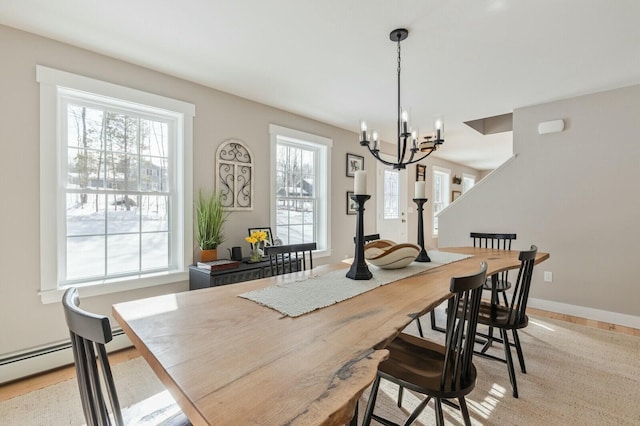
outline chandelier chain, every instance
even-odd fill
[[[400,76],[401,70],[401,44],[399,40],[397,43],[397,53],[398,57],[397,62],[397,70],[398,76]]]

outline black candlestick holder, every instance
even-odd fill
[[[356,280],[367,280],[372,278],[372,274],[369,270],[364,257],[364,232],[363,215],[365,210],[364,205],[367,200],[372,197],[369,195],[364,195],[356,194],[349,197],[357,203],[356,212],[357,210],[357,218],[355,244],[354,260],[349,271],[347,272],[346,277]]]
[[[428,198],[414,198],[413,201],[417,204],[418,210],[418,244],[421,248],[420,254],[416,257],[415,261],[420,262],[432,262],[428,255],[425,249],[424,244],[424,236],[423,213],[423,205],[427,202]]]

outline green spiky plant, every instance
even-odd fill
[[[216,249],[224,240],[223,228],[228,216],[223,207],[221,195],[219,192],[214,192],[210,195],[205,195],[201,189],[195,204],[197,219],[196,240],[201,250],[207,250]]]

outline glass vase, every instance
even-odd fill
[[[258,246],[258,244],[254,244],[252,247],[250,259],[253,262],[258,262],[262,260],[262,251]]]

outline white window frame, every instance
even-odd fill
[[[432,190],[433,197],[432,210],[432,234],[435,239],[438,235],[438,229],[436,229],[436,222],[437,216],[435,210],[436,190],[436,174],[444,174],[443,185],[441,197],[442,197],[444,206],[440,211],[441,211],[447,208],[451,201],[450,198],[450,192],[451,170],[437,166],[432,166],[432,179],[433,183]]]
[[[88,297],[188,280],[188,266],[191,262],[193,242],[193,199],[192,190],[193,120],[196,105],[38,65],[36,69],[36,80],[40,85],[40,262],[41,272],[40,293],[42,304],[60,302],[65,286],[61,284],[60,274],[62,257],[57,255],[60,250],[65,250],[65,205],[63,183],[66,176],[62,172],[66,167],[62,150],[66,145],[63,140],[60,111],[62,101],[60,94],[66,90],[82,92],[88,97],[103,101],[107,100],[115,106],[120,101],[122,105],[136,104],[140,109],[163,110],[174,117],[176,143],[172,166],[174,170],[173,179],[168,182],[172,190],[171,202],[176,203],[173,207],[170,228],[173,233],[171,251],[174,261],[167,271],[85,282],[73,285],[79,287],[81,296]]]
[[[475,185],[476,176],[471,174],[463,173],[462,184],[462,191],[463,195],[466,192]],[[470,187],[465,184],[466,183],[464,182],[469,180],[473,181]]]
[[[319,179],[314,185],[318,195],[317,214],[316,221],[317,249],[314,253],[314,257],[323,257],[331,255],[331,218],[329,213],[331,209],[331,150],[333,143],[332,139],[280,126],[270,123],[269,128],[271,147],[270,162],[271,166],[270,187],[271,185],[270,223],[275,238],[277,214],[277,196],[276,155],[278,138],[282,138],[289,143],[297,144],[303,147],[318,148],[318,167]]]

